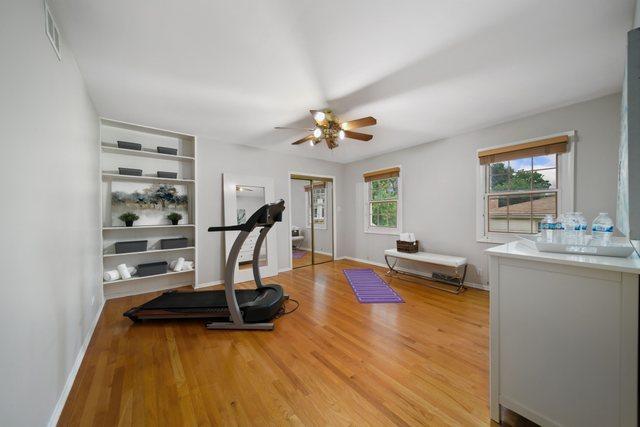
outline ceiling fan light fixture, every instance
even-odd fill
[[[325,120],[326,116],[325,112],[319,111],[314,114],[314,118],[317,122],[321,122]]]
[[[338,133],[338,137],[341,141],[342,140],[345,138],[345,131],[341,129]]]
[[[348,126],[347,122],[344,122],[340,124],[341,129],[346,130]]]
[[[322,135],[322,130],[318,127],[316,127],[313,132],[313,136],[316,138],[320,138]]]

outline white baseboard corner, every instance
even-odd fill
[[[388,269],[388,266],[384,263],[361,259],[352,257],[345,256],[340,259],[344,259],[362,263],[376,266],[386,268]],[[466,287],[488,291],[490,290],[489,286],[473,282],[465,281],[464,284]],[[396,267],[397,270],[417,274],[422,274],[421,272],[413,270]]]
[[[195,284],[194,289],[199,289],[203,288],[216,286],[225,284],[223,280],[217,280],[212,282],[206,283]]]
[[[287,272],[292,270],[292,267],[283,267],[278,270],[278,273],[282,273]]]
[[[101,304],[94,319],[93,320],[80,348],[68,377],[47,425],[49,427],[54,427],[56,426],[75,380],[87,350],[98,322],[103,311],[106,299],[104,299]]]

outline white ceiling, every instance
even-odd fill
[[[125,0],[54,0],[53,5],[63,34],[73,50],[100,116],[194,134],[208,143],[242,144],[340,162],[348,162],[467,131],[528,114],[618,91],[622,82],[627,32],[633,23],[633,0],[571,0],[551,1],[529,0],[340,0],[225,0],[137,1]],[[332,108],[344,121],[372,114],[380,124],[366,130],[374,134],[372,142],[344,141],[332,152],[324,144],[314,147],[289,145],[306,133],[272,128],[276,126],[311,126],[309,109]]]

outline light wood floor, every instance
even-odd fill
[[[275,331],[209,331],[198,321],[149,322],[135,325],[121,315],[125,310],[149,299],[150,295],[108,300],[58,425],[173,425],[177,426],[206,425],[396,425],[489,425],[488,392],[488,293],[470,289],[458,296],[430,289],[415,282],[395,278],[388,281],[407,303],[401,304],[358,304],[343,275],[342,268],[367,266],[349,261],[338,261],[280,274],[277,278],[292,298],[301,301],[299,310],[277,320]],[[381,276],[385,270],[374,268]]]
[[[292,258],[292,267],[295,268],[303,267],[311,265],[312,261],[312,256],[310,251],[299,249],[293,249],[296,251],[305,252],[305,255],[301,258]],[[314,257],[315,263],[318,264],[331,261],[332,257],[329,255],[327,255],[315,252]]]

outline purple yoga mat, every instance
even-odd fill
[[[292,258],[295,259],[300,259],[304,257],[307,253],[306,251],[296,250],[294,249],[292,252]]]
[[[344,269],[343,271],[351,287],[360,303],[404,303],[403,299],[385,282],[371,269]]]

